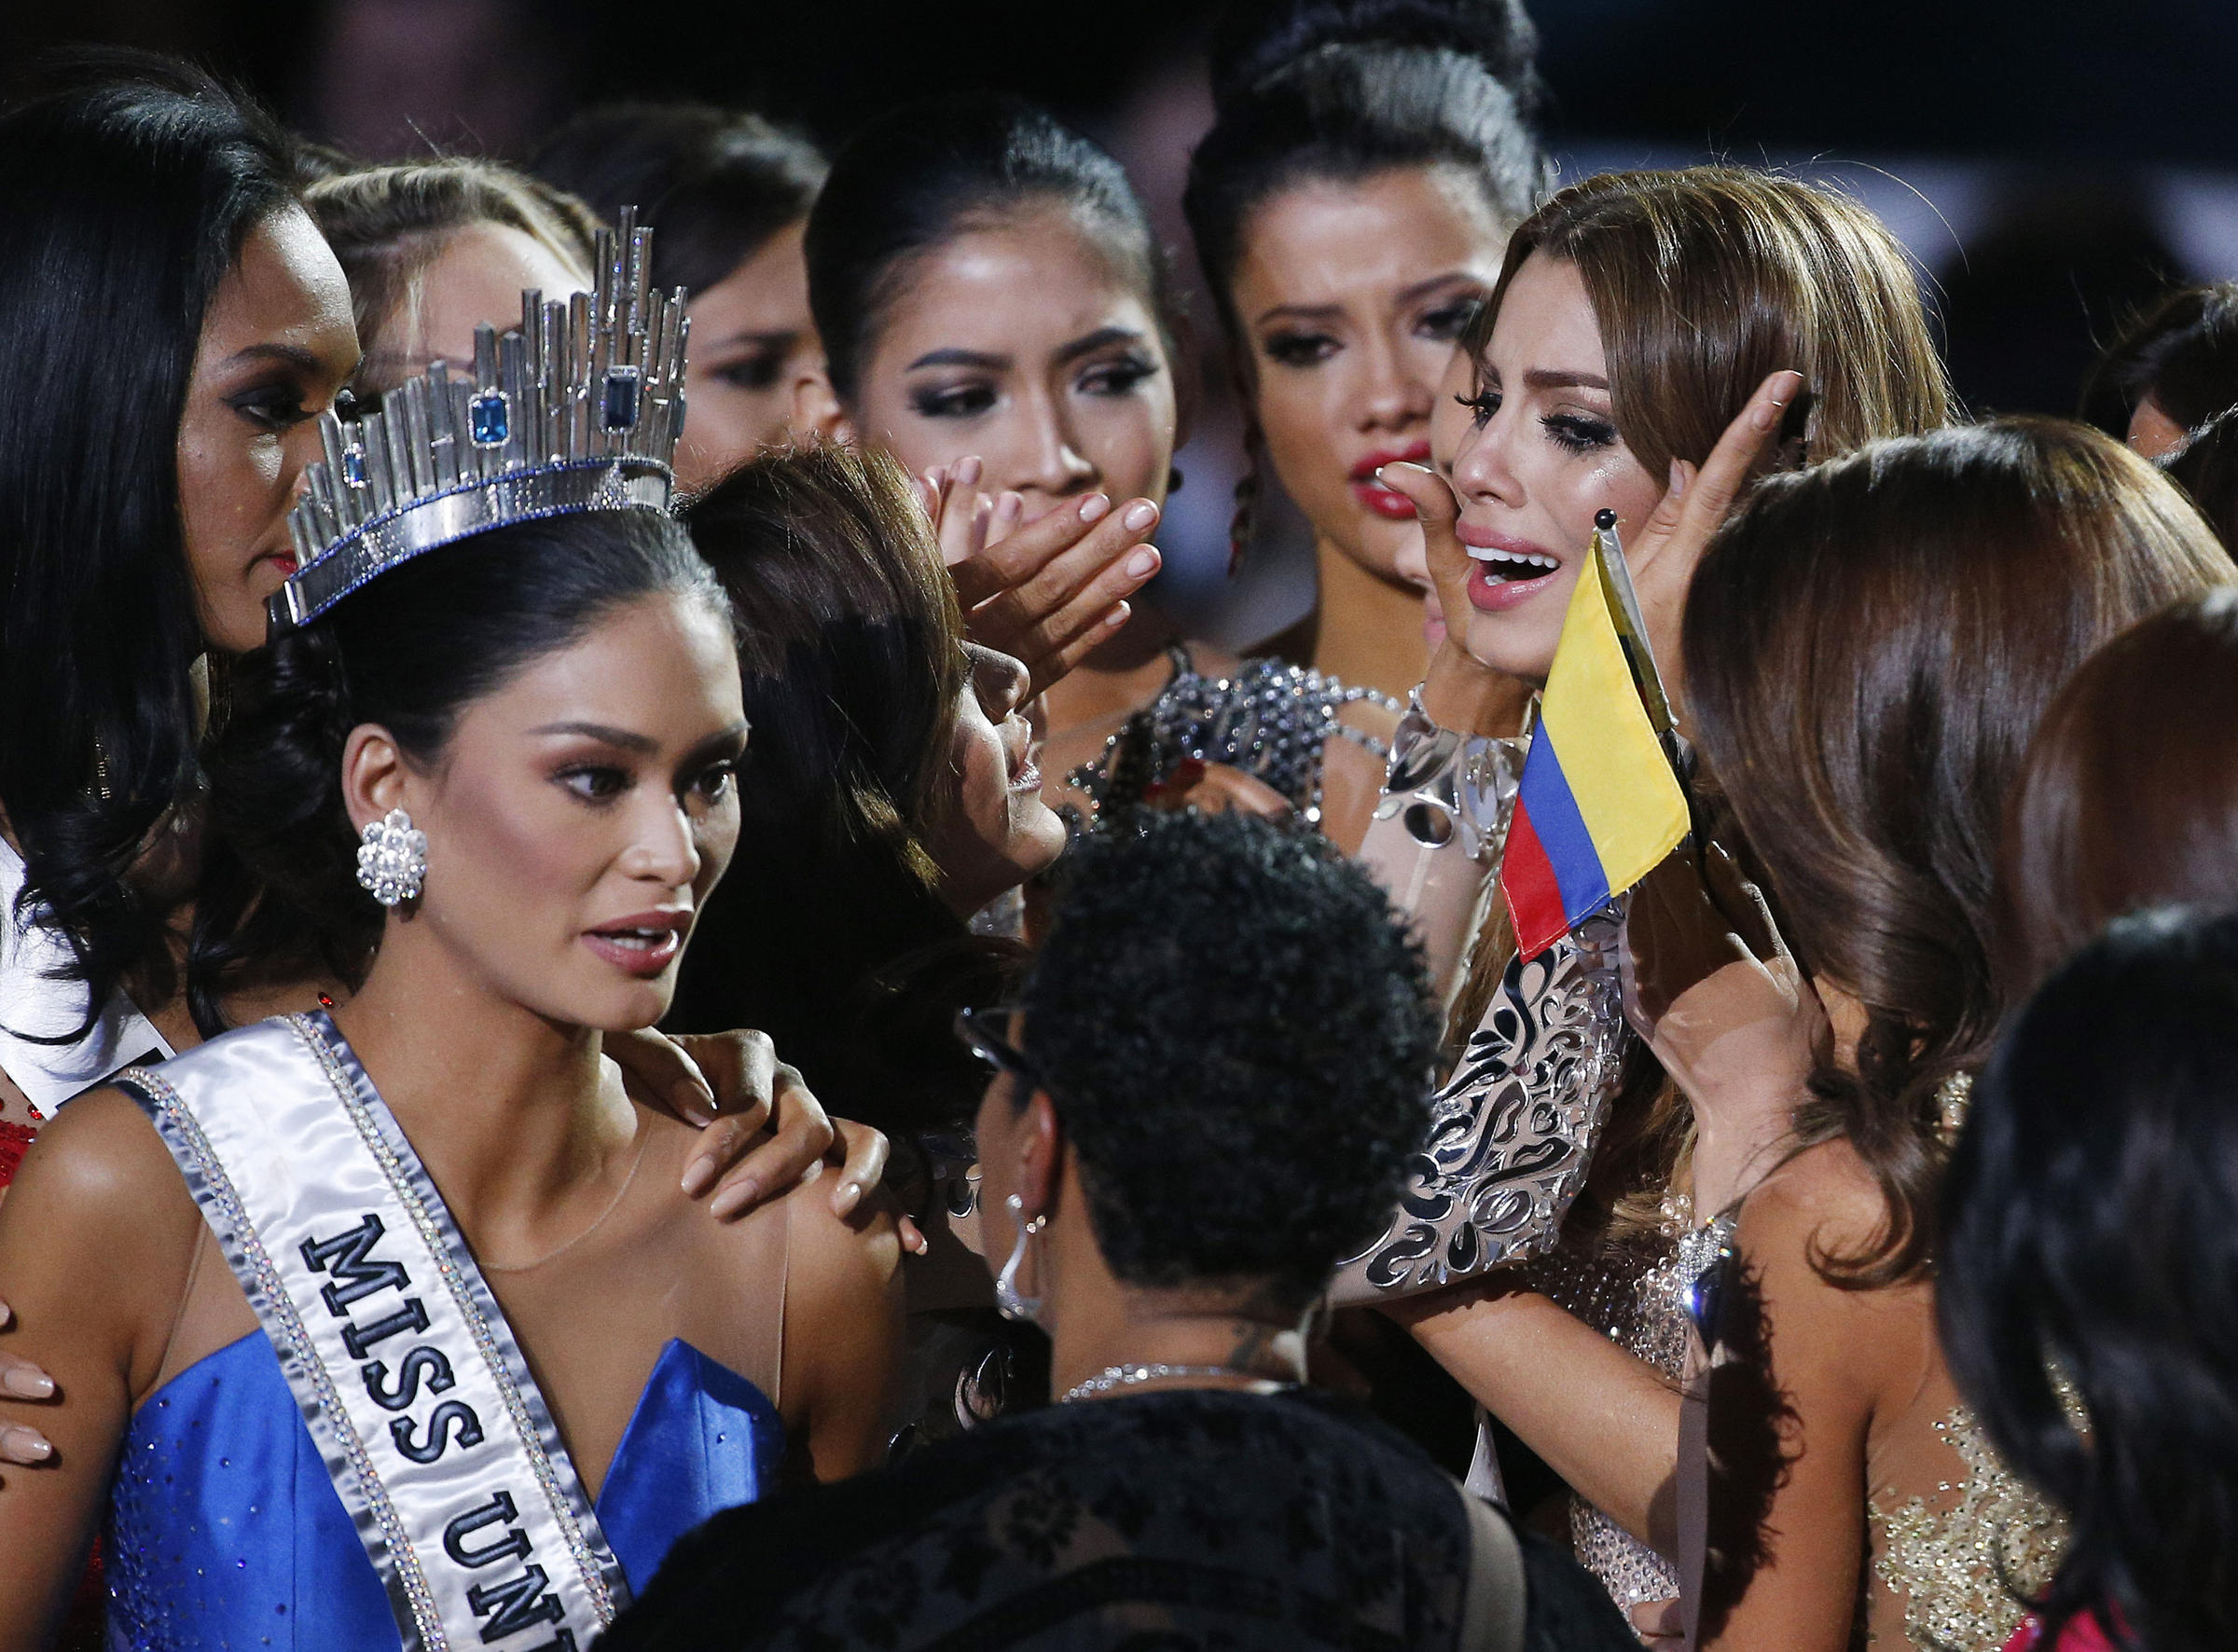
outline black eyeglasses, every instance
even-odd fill
[[[1008,1039],[1007,1031],[1012,1019],[1021,1013],[1020,1006],[1006,1004],[960,1011],[955,1017],[954,1031],[960,1043],[991,1067],[1013,1075],[1033,1088],[1047,1092],[1050,1088],[1029,1059]]]

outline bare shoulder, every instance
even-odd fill
[[[1740,1243],[1751,1253],[1800,1253],[1812,1247],[1844,1255],[1871,1243],[1886,1223],[1888,1209],[1878,1183],[1856,1150],[1844,1140],[1835,1139],[1806,1148],[1775,1170],[1746,1198],[1739,1223]]]
[[[189,1241],[200,1216],[167,1149],[139,1104],[119,1089],[108,1088],[75,1099],[41,1128],[27,1152],[2,1208],[21,1221],[20,1207],[35,1206],[65,1221],[70,1227],[94,1231],[112,1224],[143,1231],[152,1223],[176,1220]]]
[[[1871,1251],[1887,1223],[1888,1206],[1872,1172],[1846,1141],[1832,1141],[1811,1147],[1764,1180],[1744,1205],[1737,1236],[1775,1332],[1775,1357],[1784,1372],[1821,1367],[1828,1382],[1864,1399],[1884,1393],[1916,1369],[1932,1346],[1932,1287],[1922,1281],[1859,1289],[1826,1277],[1821,1265]]]
[[[203,1219],[161,1139],[133,1099],[112,1088],[75,1099],[39,1132],[0,1206],[0,1286],[25,1326],[21,1351],[60,1372],[64,1350],[47,1356],[48,1334],[65,1331],[71,1343],[102,1351],[102,1357],[139,1388],[153,1377],[166,1331],[184,1290]]]
[[[895,1208],[883,1191],[872,1191],[846,1218],[831,1209],[831,1182],[821,1177],[793,1190],[781,1200],[786,1226],[788,1301],[806,1307],[828,1307],[843,1310],[847,1304],[883,1300],[899,1275],[902,1253]]]

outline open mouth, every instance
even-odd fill
[[[1467,588],[1471,606],[1484,612],[1499,612],[1520,605],[1546,587],[1563,567],[1562,558],[1529,543],[1504,535],[1464,527],[1460,535],[1472,564]]]
[[[659,974],[678,957],[689,924],[688,914],[657,920],[628,921],[586,932],[584,942],[598,957],[635,976],[649,977]]]

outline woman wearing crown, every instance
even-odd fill
[[[244,1027],[76,1100],[35,1142],[0,1214],[0,1271],[24,1317],[23,1344],[59,1384],[51,1459],[0,1489],[0,1646],[43,1645],[95,1530],[105,1519],[114,1642],[131,1645],[586,1647],[686,1528],[790,1477],[834,1478],[873,1461],[898,1328],[895,1229],[875,1202],[841,1219],[820,1194],[795,1192],[729,1226],[707,1221],[678,1189],[696,1133],[628,1096],[601,1040],[660,1017],[696,912],[725,867],[738,828],[731,773],[747,741],[725,598],[666,509],[682,363],[678,304],[644,292],[642,236],[623,230],[588,296],[528,310],[518,332],[482,337],[471,376],[432,371],[360,424],[322,417],[325,451],[289,522],[300,564],[271,605],[271,640],[239,665],[231,719],[213,756],[211,808],[257,899],[205,902],[200,946],[289,946],[375,960],[347,1004]]]

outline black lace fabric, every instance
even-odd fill
[[[1182,1391],[1136,1395],[1008,1417],[875,1474],[726,1512],[681,1542],[654,1583],[599,1645],[613,1652],[753,1648],[1047,1649],[1174,1652],[1183,1649],[1455,1649],[1468,1554],[1468,1530],[1453,1484],[1413,1445],[1347,1404],[1314,1396]],[[1638,1646],[1596,1584],[1552,1545],[1525,1535],[1531,1652],[1616,1652]]]

